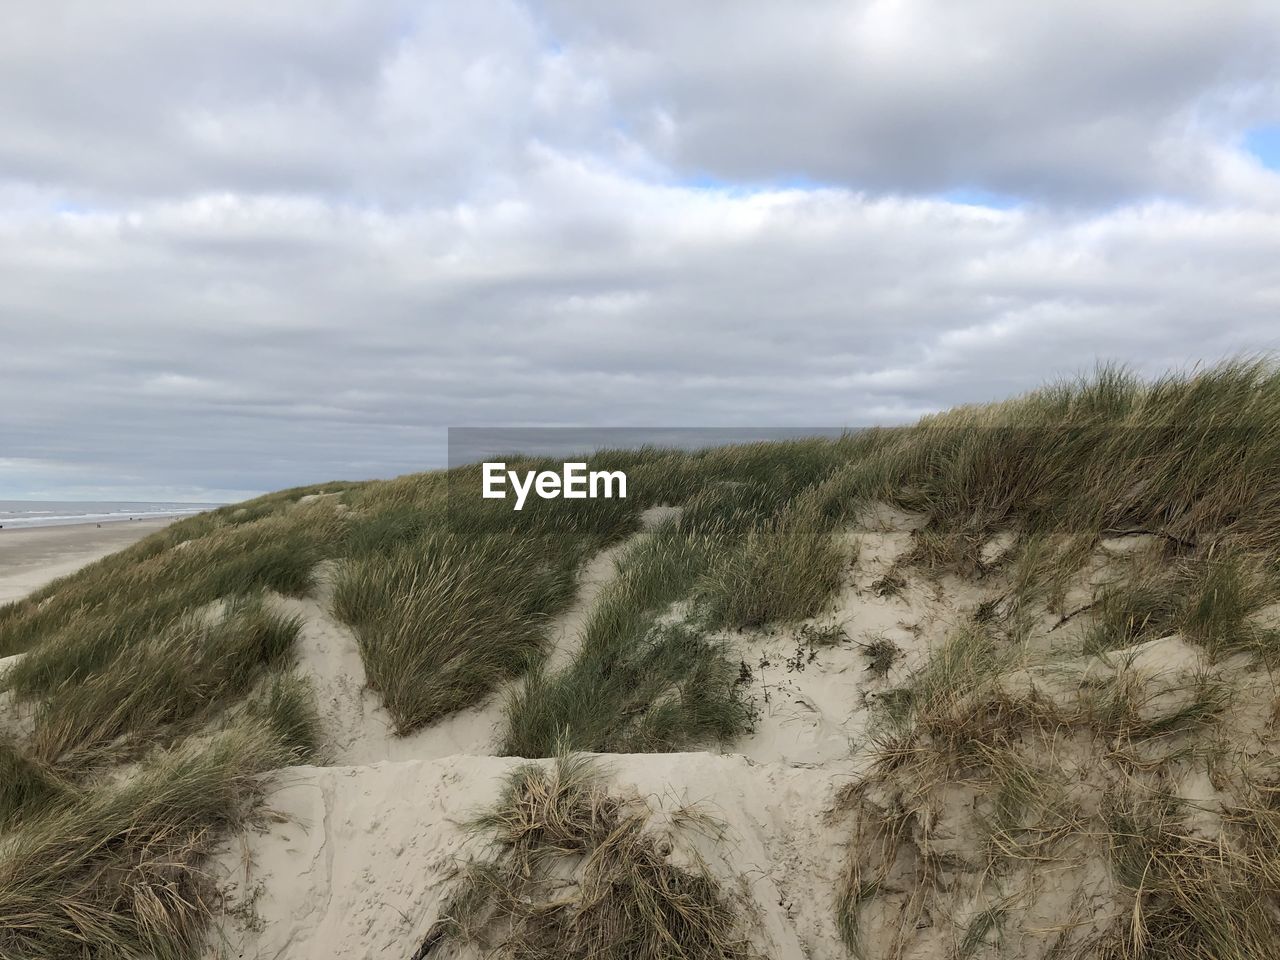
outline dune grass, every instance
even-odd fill
[[[270,730],[281,747],[297,760],[318,763],[326,759],[322,754],[323,731],[310,682],[306,678],[285,670],[276,670],[260,682],[243,704],[240,716],[264,725]]]
[[[167,626],[189,612],[227,597],[268,590],[287,595],[303,595],[312,587],[315,565],[341,547],[345,523],[329,504],[317,503],[242,524],[222,525],[201,515],[176,524],[0,610],[0,655],[25,651],[38,639],[40,651],[12,677],[21,690],[44,693],[78,672],[87,673],[100,668],[122,649]],[[45,649],[55,646],[67,653],[60,661],[36,665]]]
[[[497,807],[477,820],[474,828],[490,840],[490,852],[466,864],[450,900],[413,959],[425,960],[453,944],[472,944],[487,956],[526,960],[745,960],[755,955],[741,933],[738,912],[713,876],[699,865],[678,865],[668,860],[669,845],[648,828],[649,813],[642,803],[625,801],[609,793],[587,760],[562,756],[549,768],[533,764],[515,770]]]
[[[1099,847],[1127,842],[1097,802],[1118,792],[1141,797],[1145,806],[1170,797],[1169,782],[1185,764],[1222,753],[1213,736],[1228,704],[1230,688],[1222,678],[1202,671],[1139,668],[1120,655],[1079,677],[1077,690],[1054,684],[1054,676],[1071,677],[1066,666],[1048,660],[1029,672],[1020,649],[984,624],[962,625],[896,695],[882,697],[870,774],[846,790],[840,806],[853,813],[855,826],[846,866],[836,889],[837,923],[847,947],[857,957],[868,956],[863,922],[868,905],[888,885],[911,893],[897,908],[892,950],[909,952],[921,919],[942,909],[936,873],[943,868],[928,847],[933,830],[947,838],[959,830],[972,841],[959,869],[980,878],[973,887],[993,903],[963,923],[956,917],[958,951],[984,949],[999,932],[992,909],[1006,922],[1010,903],[1000,892],[1002,878],[1017,877],[1006,885],[1016,891],[1036,864],[1066,873]],[[1151,952],[1146,933],[1139,930],[1136,941],[1108,927],[1107,948],[1095,939],[1074,943],[1065,932],[1059,945],[1010,941],[1025,956],[1198,958],[1219,955],[1213,952]],[[1192,840],[1182,824],[1169,823],[1163,842],[1191,843],[1206,859],[1225,839]],[[1033,936],[1046,937],[1054,925],[1046,923]],[[1133,885],[1139,902],[1150,892]],[[944,827],[936,823],[941,816],[956,817]],[[1200,899],[1225,906],[1207,892]],[[1229,923],[1229,908],[1219,918]]]
[[[573,550],[559,552],[539,539],[494,536],[468,541],[454,533],[432,534],[385,554],[376,554],[346,563],[335,581],[333,612],[356,630],[370,685],[379,692],[400,733],[406,733],[480,700],[501,681],[516,675],[531,665],[544,647],[548,617],[571,600],[577,557]]]
[[[1110,797],[1104,814],[1109,828],[1109,856],[1116,879],[1134,901],[1129,922],[1114,933],[1119,956],[1139,956],[1156,960],[1189,960],[1201,957],[1241,960],[1271,955],[1280,941],[1280,922],[1277,918],[1277,882],[1280,878],[1280,815],[1270,804],[1232,808],[1226,812],[1225,839],[1199,837],[1186,828],[1185,811],[1167,797],[1130,793]]]
[[[1229,552],[1219,556],[1172,558],[1151,555],[1133,558],[1119,578],[1102,591],[1085,645],[1087,651],[1106,651],[1177,632],[1209,650],[1215,658],[1238,652],[1253,652],[1273,662],[1280,653],[1280,636],[1274,628],[1256,621],[1253,615],[1280,598],[1280,571],[1260,557],[1240,552]]]
[[[67,787],[44,765],[37,762],[9,737],[0,739],[0,830],[21,818],[39,813],[67,794]]]
[[[288,663],[301,623],[269,610],[260,597],[232,601],[224,615],[214,620],[190,616],[159,633],[125,648],[99,672],[66,680],[43,700],[36,712],[30,747],[35,758],[50,764],[83,765],[73,757],[78,752],[89,755],[111,746],[118,757],[127,757],[167,734],[172,739],[243,695],[264,671]]]
[[[833,482],[848,496],[879,498],[929,514],[931,533],[952,545],[944,554],[954,565],[977,564],[976,549],[995,531],[1015,526],[1028,532],[1084,533],[1092,538],[1145,529],[1180,547],[1206,551],[1215,544],[1229,544],[1280,557],[1280,493],[1274,480],[1280,460],[1280,440],[1272,426],[1280,415],[1280,369],[1266,361],[1234,361],[1193,373],[1144,382],[1118,368],[1104,367],[1092,376],[1049,386],[1003,403],[959,408],[926,418],[914,427],[867,431],[854,438],[855,453]]]
[[[829,475],[832,445],[822,448],[809,443],[788,445],[788,450],[804,452],[800,470],[771,483],[762,464],[766,447],[748,446],[738,453],[751,480],[731,481],[718,478],[728,454],[710,453],[713,478],[685,501],[680,516],[636,540],[617,560],[618,577],[601,592],[582,633],[581,645],[569,665],[554,673],[536,665],[509,699],[502,751],[513,756],[547,756],[559,749],[600,752],[661,752],[728,740],[748,727],[750,710],[734,684],[739,672],[710,632],[723,627],[754,627],[777,621],[803,620],[820,612],[840,582],[845,559],[830,537],[831,521],[797,482],[813,482]],[[681,615],[670,615],[678,601],[686,605]]]
[[[837,889],[838,919],[849,950],[863,956],[866,907],[889,885],[899,892],[892,951],[909,953],[916,923],[928,912],[935,924],[944,910],[934,896],[942,866],[928,844],[939,811],[949,803],[972,807],[974,836],[986,836],[987,861],[971,864],[979,893],[973,915],[952,915],[956,953],[1168,960],[1257,957],[1274,952],[1278,911],[1273,792],[1243,771],[1214,784],[1234,798],[1218,819],[1191,830],[1192,808],[1173,797],[1173,786],[1193,765],[1231,757],[1234,686],[1275,662],[1277,578],[1280,534],[1280,370],[1270,362],[1241,361],[1145,383],[1114,368],[998,404],[952,410],[903,429],[868,431],[853,440],[859,451],[824,483],[834,500],[884,500],[927,516],[908,561],[929,570],[982,578],[994,572],[988,546],[997,534],[1014,535],[1001,561],[1006,592],[978,607],[973,620],[903,687],[880,696],[881,731],[873,774],[845,799],[856,823],[848,867]],[[1115,920],[1093,936],[1073,915],[1047,940],[1052,923],[998,943],[997,932],[1010,919],[1003,891],[1026,889],[1034,862],[1068,873],[1102,844],[1120,886]],[[1020,654],[1047,609],[1058,613],[1058,656],[1079,657],[1081,689],[1073,700],[1045,673],[1035,686],[1026,674],[1007,690],[999,676],[1020,666]],[[1153,652],[1142,670],[1127,667],[1140,644],[1173,634],[1204,650],[1206,667],[1172,669]],[[1064,608],[1069,584],[1094,559],[1101,540],[1115,546],[1110,580],[1082,604]],[[1123,546],[1136,535],[1153,542],[1151,548]],[[1229,669],[1212,665],[1241,654]]]
[[[529,672],[507,703],[502,753],[530,757],[549,756],[560,750],[592,752],[658,752],[730,737],[744,726],[746,709],[737,697],[733,681],[737,674],[718,644],[708,640],[698,628],[682,623],[660,623],[660,617],[673,602],[691,594],[697,577],[720,548],[720,537],[690,531],[685,522],[671,522],[633,542],[618,559],[619,576],[602,590],[583,630],[581,647],[568,666],[551,674],[540,664]]]
[[[217,900],[197,869],[221,831],[244,821],[258,790],[258,774],[304,759],[297,749],[280,741],[269,722],[245,719],[204,741],[190,740],[174,750],[153,755],[127,782],[99,785],[0,835],[0,956],[38,960],[86,956],[122,960],[146,956],[172,960],[200,956],[206,926]]]
[[[834,542],[828,525],[811,500],[780,508],[778,513],[750,530],[710,566],[700,582],[700,592],[712,623],[735,628],[757,627],[768,623],[801,621],[820,614],[840,584],[846,560]]]

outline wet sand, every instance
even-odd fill
[[[177,518],[157,518],[145,520],[91,523],[17,529],[0,529],[0,605],[20,598],[57,578],[74,572],[85,565],[119,550],[172,523]]]

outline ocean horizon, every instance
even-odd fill
[[[156,501],[80,501],[0,500],[0,526],[6,529],[66,525],[95,522],[104,523],[175,516],[188,516],[219,507],[224,504]]]

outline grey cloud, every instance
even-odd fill
[[[1171,355],[1224,353],[1271,343],[1275,304],[1259,271],[1280,256],[1280,215],[1210,213],[1174,204],[1080,220],[1040,214],[983,212],[939,202],[875,200],[840,191],[741,196],[672,191],[572,168],[578,174],[572,207],[563,200],[575,174],[556,170],[515,220],[504,204],[473,208],[453,230],[434,217],[397,221],[391,244],[386,220],[341,210],[306,213],[309,256],[274,273],[255,243],[230,244],[213,257],[192,256],[176,210],[136,210],[123,237],[110,217],[62,217],[58,226],[11,228],[0,254],[0,296],[11,319],[14,285],[44,312],[43,323],[6,323],[6,340],[20,356],[57,355],[62,375],[18,367],[0,385],[8,456],[99,465],[104,476],[134,471],[175,487],[262,489],[323,477],[382,475],[440,462],[447,425],[840,425],[904,419],[948,403],[1003,395],[1111,356],[1156,369]],[[236,208],[190,205],[191,230],[244,238]],[[266,237],[290,235],[289,205],[277,205],[252,221]],[[615,224],[611,240],[579,247],[573,226],[601,217]],[[45,263],[21,241],[24,229],[41,232]]]
[[[822,1],[800,4],[749,2],[598,4],[576,0],[549,0],[553,24],[573,41],[571,50],[590,70],[608,78],[615,100],[635,130],[679,169],[767,182],[795,174],[873,190],[912,192],[976,187],[1016,195],[1096,203],[1152,193],[1199,193],[1214,137],[1280,114],[1280,7],[1256,0],[1170,4],[1156,0],[1119,4],[1099,0],[1058,4],[995,0],[961,4]]]
[[[1280,261],[1280,178],[1235,149],[1233,133],[1273,104],[1274,78],[1254,55],[1270,41],[1271,5],[987,5],[921,20],[919,4],[527,4],[501,0],[465,4],[58,2],[11,13],[0,43],[0,496],[227,496],[335,477],[385,476],[442,463],[447,425],[831,426],[900,421],[952,403],[998,397],[1112,357],[1152,372],[1193,359],[1276,346],[1274,264]],[[1035,203],[1003,212],[922,196],[960,184],[1035,195]],[[831,189],[760,188],[797,174],[837,182]],[[726,179],[723,190],[684,186],[696,171]]]

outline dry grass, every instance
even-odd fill
[[[626,801],[610,794],[584,758],[563,757],[549,767],[531,765],[515,771],[497,808],[476,823],[491,841],[491,853],[466,865],[455,893],[414,958],[424,960],[451,943],[471,943],[488,956],[527,960],[744,960],[755,956],[743,934],[737,910],[704,867],[671,864],[669,841],[648,829],[649,812],[643,803]]]
[[[1238,798],[1219,818],[1188,827],[1192,807],[1174,798],[1172,784],[1204,763],[1221,766],[1236,735],[1225,729],[1230,688],[1221,676],[1203,671],[1149,673],[1123,660],[1067,697],[1065,687],[1048,684],[1054,696],[1038,694],[1016,661],[1002,657],[1000,642],[966,627],[918,675],[887,724],[871,775],[847,792],[841,805],[855,820],[849,858],[837,892],[838,917],[845,942],[856,956],[904,956],[945,917],[955,940],[955,954],[1092,960],[1194,960],[1264,956],[1259,945],[1276,942],[1275,918],[1280,915],[1276,840],[1280,839],[1272,793],[1237,775],[1229,795]],[[1040,914],[1030,930],[1025,898],[1041,883],[1046,890],[1071,890],[1069,879],[1097,860],[1111,861],[1117,880],[1109,901],[1097,890],[1082,915],[1079,896],[1060,900],[1057,929]],[[973,915],[957,908],[967,897],[989,904]],[[879,953],[869,952],[868,919],[874,923]],[[1010,687],[1001,675],[1025,678]],[[887,890],[908,894],[883,900]],[[1056,676],[1050,664],[1041,677]]]
[[[1213,838],[1197,835],[1187,828],[1184,811],[1167,797],[1128,793],[1112,797],[1106,808],[1110,860],[1118,881],[1133,903],[1127,922],[1115,931],[1107,948],[1114,957],[1150,960],[1188,960],[1213,957],[1217,960],[1249,960],[1272,955],[1280,938],[1280,815],[1264,796],[1261,805],[1228,809],[1222,834]]]

